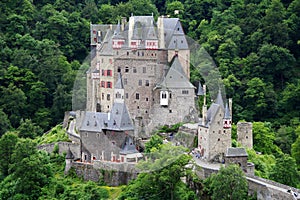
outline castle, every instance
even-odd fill
[[[153,130],[158,127],[164,125],[170,125],[185,121],[192,121],[197,122],[198,119],[195,107],[195,87],[189,82],[190,64],[190,53],[189,46],[184,33],[180,22],[178,18],[173,18],[159,17],[156,24],[153,16],[130,16],[128,24],[125,17],[116,25],[97,25],[91,24],[91,44],[93,55],[92,54],[91,66],[87,74],[87,103],[86,110],[92,112],[102,112],[107,113],[112,110],[113,102],[120,96],[127,106],[133,125],[135,138],[149,138]],[[118,93],[114,94],[114,90],[118,77],[121,72],[124,89],[124,94]]]

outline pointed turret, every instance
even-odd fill
[[[124,89],[122,79],[121,73],[118,73],[118,78],[115,85],[115,91],[114,89],[115,97],[115,101],[113,102],[118,103],[124,103]]]
[[[227,129],[230,128],[231,128],[231,117],[229,107],[227,102],[226,105],[224,114],[223,123],[223,128]]]
[[[221,90],[220,88],[215,102],[215,103],[219,105],[220,105],[221,108],[224,109],[224,103],[221,92]]]
[[[125,155],[134,153],[138,153],[138,150],[137,152],[136,147],[133,142],[131,138],[132,137],[126,136],[124,143],[122,147],[122,151],[121,149],[120,154],[125,154]]]
[[[203,96],[204,94],[203,88],[200,81],[199,82],[198,89],[197,96]]]

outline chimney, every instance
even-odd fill
[[[127,23],[127,18],[126,17],[122,17],[121,20],[121,31],[124,31],[126,23]]]

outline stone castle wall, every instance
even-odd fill
[[[93,164],[92,164],[77,162],[72,163],[72,166],[75,170],[77,175],[85,180],[89,180],[97,182],[103,182],[106,184],[110,186],[115,186],[124,185],[128,184],[130,180],[132,180],[136,178],[138,174],[138,172],[135,168],[135,164],[129,163],[121,163],[123,164],[118,163],[106,162],[98,161],[94,161]]]
[[[59,154],[62,155],[67,152],[67,151],[70,147],[71,152],[72,152],[75,158],[80,158],[80,145],[78,144],[67,142],[58,142],[56,143],[47,144],[39,145],[38,148],[40,150],[44,150],[48,152],[48,153],[52,153],[54,149],[55,145],[58,145],[59,150]]]

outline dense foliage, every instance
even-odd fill
[[[119,194],[121,189],[119,188],[112,188],[101,186],[94,182],[85,182],[74,174],[74,170],[71,169],[67,176],[64,174],[65,160],[64,156],[57,154],[57,151],[49,154],[43,151],[38,151],[34,142],[30,139],[19,138],[15,133],[7,133],[0,138],[0,195],[0,199],[81,199],[107,199],[115,197],[110,191]]]
[[[233,97],[233,113],[234,123],[240,120],[257,121],[253,124],[254,144],[254,151],[248,151],[250,160],[256,164],[256,174],[260,176],[299,187],[299,178],[300,160],[300,121],[299,117],[300,107],[300,0],[283,1],[279,0],[248,1],[238,0],[234,1],[206,0],[165,1],[157,0],[110,0],[84,0],[71,1],[51,0],[33,1],[25,0],[19,1],[12,0],[0,2],[0,133],[1,138],[0,143],[1,198],[30,199],[35,198],[45,193],[51,198],[65,199],[69,198],[78,199],[84,196],[91,199],[99,196],[106,197],[106,191],[94,191],[95,197],[88,192],[94,184],[84,185],[76,184],[82,193],[70,186],[73,182],[67,179],[53,180],[54,161],[60,157],[46,155],[34,149],[35,145],[30,139],[38,138],[37,143],[46,143],[62,140],[67,140],[60,126],[55,127],[46,138],[40,135],[63,120],[64,111],[72,109],[71,101],[73,84],[79,69],[89,52],[89,23],[115,23],[122,17],[128,17],[132,14],[137,15],[167,15],[180,18],[187,35],[200,43],[203,48],[199,50],[198,55],[206,50],[218,67],[226,89],[227,97]],[[193,83],[202,79],[197,66],[191,66],[191,77]],[[187,190],[177,181],[172,187],[179,187],[178,194],[171,194],[180,196]],[[150,180],[161,174],[151,174],[139,177],[139,181],[149,178],[149,184],[154,184]],[[162,146],[158,139],[152,151]],[[285,163],[289,163],[293,170],[286,171]],[[178,127],[164,127],[168,132]],[[20,186],[20,181],[29,184]],[[25,170],[34,170],[30,174]],[[24,170],[27,176],[21,176]],[[129,195],[129,189],[123,195]],[[133,183],[129,188],[135,188]],[[256,151],[263,154],[259,156]],[[278,175],[288,174],[284,177]],[[161,189],[159,184],[156,189]]]

